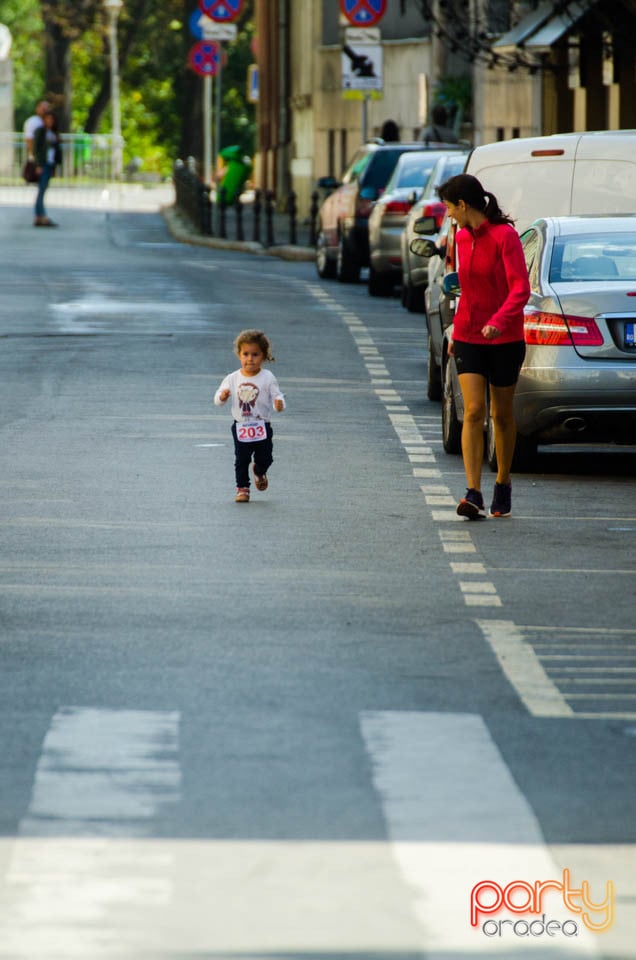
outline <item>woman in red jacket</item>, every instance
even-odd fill
[[[486,384],[489,388],[491,410],[494,426],[498,471],[490,511],[490,516],[507,517],[511,512],[511,488],[510,471],[516,439],[516,428],[513,411],[513,398],[520,370],[525,356],[524,311],[530,292],[527,270],[519,237],[510,218],[503,214],[494,195],[486,191],[475,177],[461,173],[441,185],[438,192],[459,228],[456,237],[459,280],[461,291],[454,320],[453,339],[448,350],[454,356],[464,403],[464,418],[462,432],[462,451],[468,487],[465,497],[458,503],[457,514],[471,520],[486,517],[481,487],[481,475],[483,459],[483,430],[486,413]]]

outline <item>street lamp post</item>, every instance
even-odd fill
[[[109,19],[110,72],[111,76],[111,109],[112,121],[111,164],[112,168],[111,172],[113,177],[117,181],[121,180],[123,169],[119,79],[118,49],[117,42],[117,20],[123,4],[123,0],[103,0]]]

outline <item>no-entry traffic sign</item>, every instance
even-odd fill
[[[218,22],[230,22],[236,20],[242,9],[244,0],[199,0],[199,6],[203,13],[212,19]]]
[[[207,41],[203,40],[194,44],[190,50],[189,55],[189,63],[192,69],[201,76],[212,76],[217,73],[219,66],[219,55],[220,51],[219,44],[213,41]]]
[[[364,27],[372,26],[380,20],[386,11],[387,0],[340,0],[340,7],[341,11],[347,19],[353,26]]]

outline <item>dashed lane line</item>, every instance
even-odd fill
[[[442,483],[437,457],[432,446],[433,441],[422,435],[421,427],[425,427],[427,418],[413,416],[391,377],[378,343],[357,313],[341,304],[324,288],[313,282],[304,286],[322,305],[331,309],[347,326],[363,360],[377,399],[383,406],[412,467],[414,478],[422,480],[436,480],[435,485],[421,484],[422,493],[433,520],[442,525],[456,523],[455,500],[449,488]],[[458,583],[466,607],[502,607],[502,602],[492,582],[482,579],[460,579]],[[464,531],[460,541],[452,537],[445,538],[440,530],[444,553],[476,553],[476,548],[468,531]],[[462,576],[471,578],[474,571],[468,570]],[[451,573],[456,573],[451,564]]]

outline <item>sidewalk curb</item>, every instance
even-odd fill
[[[185,218],[181,214],[176,206],[161,206],[160,212],[173,238],[180,242],[216,249],[224,249],[266,256],[273,256],[288,260],[313,262],[315,258],[315,252],[314,248],[286,245],[276,245],[268,248],[261,244],[253,241],[241,241],[204,236],[196,233]]]

